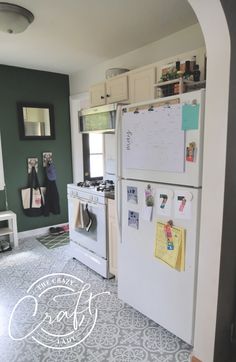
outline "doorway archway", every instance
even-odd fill
[[[188,0],[196,15],[204,35],[207,52],[207,77],[205,123],[204,148],[203,177],[202,203],[199,258],[196,315],[195,322],[194,355],[202,361],[207,362],[213,362],[215,338],[220,264],[222,233],[222,226],[224,198],[226,154],[228,116],[229,83],[230,73],[230,39],[229,30],[222,6],[220,0],[211,0],[207,1],[201,0]],[[220,78],[218,76],[224,66],[224,76]]]

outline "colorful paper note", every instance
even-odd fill
[[[148,184],[145,190],[144,195],[144,204],[142,210],[142,218],[147,221],[152,221],[153,212],[154,200],[154,192],[150,184]]]
[[[192,217],[192,202],[193,196],[191,192],[184,190],[176,190],[175,193],[175,197],[174,201],[175,207],[175,218],[180,219],[191,219]]]
[[[167,232],[167,224],[159,222],[157,222],[156,230],[155,251],[155,257],[159,259],[167,264],[171,267],[179,271],[184,271],[185,267],[185,229],[178,227],[172,226],[170,231]]]
[[[156,199],[157,203],[156,210],[157,215],[159,215],[169,217],[171,216],[172,205],[174,194],[172,190],[166,189],[159,189],[159,187],[156,191]]]
[[[199,125],[199,104],[194,105],[190,104],[184,104],[182,107],[182,130],[191,130],[198,129]]]

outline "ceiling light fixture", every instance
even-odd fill
[[[34,15],[28,10],[20,6],[14,4],[2,2],[0,2],[0,31],[12,34],[13,33],[20,33],[24,31],[30,24],[34,19]]]

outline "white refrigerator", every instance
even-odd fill
[[[205,90],[199,90],[146,103],[127,106],[117,126],[118,151],[116,203],[120,235],[118,254],[118,297],[189,344],[193,344],[199,240],[203,147],[204,109]],[[177,247],[169,242],[166,225],[181,228],[184,232],[184,237],[182,243],[182,257],[184,261],[181,271],[167,263],[157,256],[158,234],[157,235],[158,223],[164,225],[166,239],[165,254]]]

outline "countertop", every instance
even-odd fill
[[[115,195],[114,192],[109,193],[108,191],[106,194],[106,198],[109,199],[113,199],[114,200],[115,199]]]

